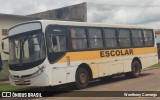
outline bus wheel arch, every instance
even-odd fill
[[[132,64],[133,64],[134,61],[138,61],[140,63],[140,67],[142,70],[142,65],[141,60],[137,57],[135,57],[132,61],[131,65]],[[132,67],[132,65],[130,66]]]
[[[126,73],[125,74],[126,77],[132,78],[136,78],[140,76],[142,67],[142,64],[139,58],[137,57],[136,57],[132,60],[131,67],[131,71]]]
[[[88,64],[83,63],[79,65],[76,71],[75,78],[75,84],[77,89],[82,89],[87,87],[90,80],[93,79],[92,75],[92,71]]]

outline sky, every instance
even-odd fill
[[[160,30],[160,0],[0,0],[0,5],[1,3],[0,9],[0,13],[10,14],[25,15],[31,14],[35,13],[49,10],[59,8],[76,4],[84,2],[87,2],[87,20],[90,22],[95,22],[117,24],[125,24],[138,25],[142,25],[149,26],[155,28],[159,28]]]

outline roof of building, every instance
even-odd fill
[[[9,17],[10,19],[10,17],[14,18],[18,18],[31,19],[39,19],[41,18],[32,17],[20,15],[8,14],[4,14],[0,13],[0,17]]]
[[[44,13],[48,13],[54,10],[58,10],[67,8],[79,5],[85,4],[86,6],[86,2],[83,2],[83,3],[71,5],[69,6],[58,8],[49,10],[36,13],[27,15],[25,16],[30,16],[39,14]]]

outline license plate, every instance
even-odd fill
[[[18,83],[21,84],[25,84],[25,81],[23,80],[19,80]]]

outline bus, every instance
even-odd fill
[[[80,22],[65,21],[47,20],[37,20],[21,23],[9,29],[9,69],[10,75],[9,77],[11,85],[16,86],[55,86],[69,83],[73,83],[78,89],[82,89],[87,87],[90,81],[95,79],[104,78],[108,76],[124,73],[127,77],[131,77],[135,78],[141,76],[141,70],[150,66],[154,64],[158,63],[157,50],[154,31],[152,28],[145,27],[141,26],[125,25],[115,25],[98,23]]]

